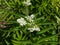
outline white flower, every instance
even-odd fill
[[[36,31],[40,31],[40,28],[36,26],[32,27],[34,28],[29,28],[27,29],[31,32]]]
[[[32,15],[25,17],[28,21],[29,19],[29,22],[33,22],[34,21],[33,18],[35,17],[32,13]]]
[[[17,19],[17,22],[22,26],[27,24],[27,22],[23,19],[25,18],[19,18],[21,19]]]
[[[32,5],[31,4],[30,0],[27,0],[23,2],[26,6]]]
[[[30,2],[30,0],[26,0],[26,2]]]
[[[33,13],[30,17],[33,19],[35,17]]]
[[[34,26],[33,30],[38,31],[40,31],[40,28],[36,26]]]
[[[34,31],[33,28],[28,28],[29,31],[32,32]]]

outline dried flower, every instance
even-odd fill
[[[17,19],[17,22],[22,26],[27,24],[27,22],[23,19],[25,18],[19,18],[21,19]]]

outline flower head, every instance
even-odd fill
[[[31,17],[33,19],[35,17],[34,14],[31,14],[30,18]]]
[[[33,22],[34,21],[33,18],[35,17],[32,13],[32,15],[25,17],[28,21],[29,19],[29,22]]]
[[[31,4],[30,0],[27,0],[23,2],[26,6],[32,5]]]
[[[33,28],[29,28],[27,29],[31,32],[36,31],[40,31],[40,28],[38,27],[36,26],[38,25],[34,26]]]
[[[19,18],[21,19],[17,19],[17,22],[22,26],[27,24],[27,22],[23,19],[25,18]]]

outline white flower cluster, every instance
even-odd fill
[[[25,18],[19,18],[21,19],[17,19],[17,22],[22,26],[27,24],[27,22],[23,19]]]
[[[33,22],[34,21],[33,18],[35,17],[32,13],[32,15],[25,17],[28,21],[29,19],[29,22]]]
[[[32,22],[34,22],[33,18],[35,17],[33,14],[29,16],[25,17],[30,23],[28,24],[28,22],[26,22],[26,20],[24,18],[17,19],[17,21],[22,26],[26,25],[27,23],[28,25],[31,24]],[[40,28],[37,25],[33,26],[33,28],[28,28],[28,29],[30,32],[33,32],[33,31],[40,31]]]
[[[30,0],[27,0],[23,2],[26,6],[32,5],[31,4]]]
[[[34,26],[33,28],[29,28],[27,29],[31,32],[36,31],[40,31],[40,28],[38,27],[36,26],[38,25]]]

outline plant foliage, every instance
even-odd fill
[[[56,16],[60,19],[59,16],[60,18],[60,0],[31,0],[31,2],[32,4],[28,6],[24,6],[23,1],[25,0],[0,0],[0,45],[57,45],[59,43],[58,40],[58,35],[59,33],[58,32],[59,28],[58,27],[60,26],[60,22],[58,25],[58,23],[60,20],[59,21],[57,20]],[[26,29],[30,26],[27,25],[22,27],[22,26],[18,24],[17,19],[23,17],[23,18],[32,14],[33,14],[35,15],[34,22],[35,24],[39,26],[40,30],[39,32],[33,31],[35,32],[30,32]],[[32,24],[31,28],[33,26]]]

